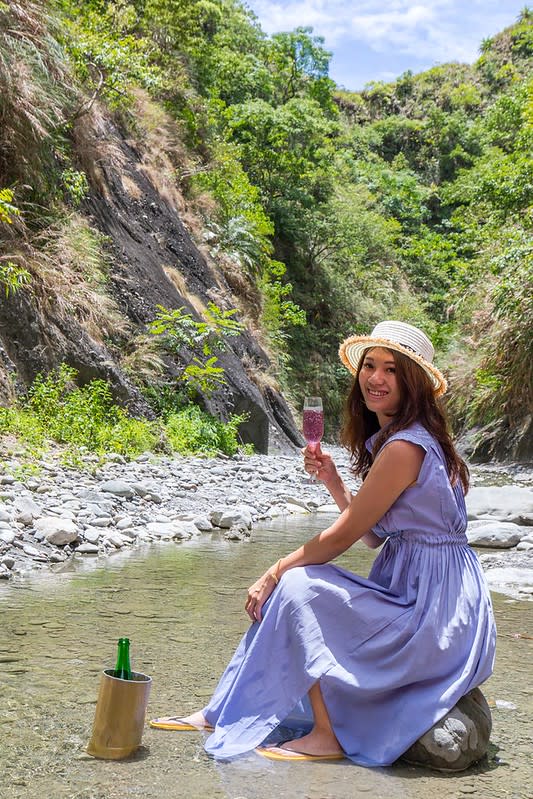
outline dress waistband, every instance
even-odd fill
[[[419,531],[411,531],[406,530],[397,532],[390,534],[387,540],[392,544],[396,543],[411,543],[433,545],[442,544],[460,546],[468,546],[468,541],[465,532],[431,533],[427,533]]]

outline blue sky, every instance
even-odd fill
[[[389,0],[266,0],[245,0],[247,6],[254,11],[263,30],[268,34],[291,30],[299,26],[312,26],[315,35],[324,36],[326,49],[333,53],[330,65],[330,76],[339,85],[352,90],[362,89],[371,80],[391,81],[410,68],[415,74],[436,65],[453,61],[471,63],[478,58],[481,40],[492,36],[516,21],[520,12],[528,3],[524,0]]]

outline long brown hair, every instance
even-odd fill
[[[398,412],[387,426],[381,430],[374,443],[373,452],[369,453],[365,446],[365,441],[372,435],[380,430],[377,415],[366,407],[359,384],[359,375],[368,349],[361,359],[354,382],[345,406],[344,421],[341,433],[341,443],[348,448],[351,454],[352,470],[355,475],[364,478],[370,469],[374,456],[389,437],[395,433],[406,428],[415,422],[419,422],[441,444],[450,480],[454,484],[460,479],[466,494],[469,484],[469,469],[456,450],[449,432],[445,413],[439,400],[435,396],[431,382],[425,371],[414,361],[404,354],[390,350],[395,362],[396,374],[400,395],[400,403]]]

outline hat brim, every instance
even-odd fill
[[[442,396],[447,391],[447,382],[443,375],[437,368],[413,351],[395,342],[386,339],[369,336],[352,336],[343,341],[339,348],[340,359],[352,374],[356,375],[364,353],[368,349],[374,347],[380,347],[399,352],[408,357],[420,366],[430,378],[436,397]]]

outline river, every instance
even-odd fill
[[[322,514],[277,519],[255,529],[250,542],[228,542],[213,534],[186,541],[121,552],[104,560],[80,556],[51,573],[0,586],[1,635],[0,640],[0,774],[2,799],[122,799],[129,796],[144,799],[273,799],[351,799],[359,795],[390,799],[420,799],[437,794],[445,799],[468,797],[526,799],[533,784],[533,767],[530,736],[533,701],[531,683],[533,604],[493,594],[499,637],[495,673],[482,689],[492,708],[493,730],[488,760],[460,775],[446,775],[404,765],[383,769],[365,769],[349,763],[274,763],[252,753],[231,762],[215,762],[203,752],[203,733],[178,733],[144,729],[143,746],[133,760],[118,762],[95,760],[84,752],[91,733],[101,669],[114,665],[117,638],[126,635],[132,640],[132,667],[154,677],[147,716],[192,712],[206,702],[248,622],[243,609],[246,588],[273,561],[332,520]],[[375,553],[359,543],[338,562],[366,575]]]

